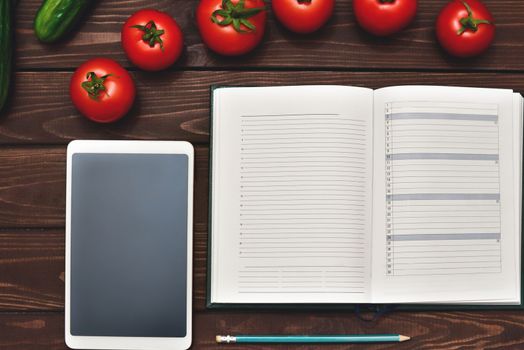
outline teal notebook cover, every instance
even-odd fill
[[[485,304],[479,305],[457,304],[334,304],[292,303],[278,303],[274,304],[268,303],[215,303],[211,302],[211,252],[212,234],[211,230],[212,200],[212,188],[209,186],[208,230],[207,255],[207,270],[206,307],[209,309],[255,309],[294,310],[298,309],[302,310],[306,309],[311,310],[345,310],[359,312],[372,312],[378,315],[386,312],[397,311],[439,311],[498,310],[519,310],[524,309],[524,290],[522,285],[524,278],[524,265],[521,257],[521,305],[495,305]],[[245,85],[241,86],[232,86],[212,85],[210,88],[210,105],[209,128],[210,137],[209,156],[209,184],[212,182],[213,152],[212,146],[213,144],[213,91],[218,88],[249,87]],[[521,239],[522,248],[524,246],[524,240]],[[524,189],[524,180],[522,189]]]

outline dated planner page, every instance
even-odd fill
[[[215,90],[213,100],[212,161],[211,266],[211,301],[215,303],[344,303],[369,301],[369,243],[371,203],[371,143],[372,89],[328,86],[296,86],[294,87],[226,88]]]
[[[385,88],[375,92],[374,192],[372,293],[374,302],[401,303],[520,303],[520,207],[520,175],[520,145],[522,141],[515,130],[521,127],[521,114],[516,112],[513,92],[508,90],[418,86]]]

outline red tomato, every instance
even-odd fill
[[[173,18],[166,13],[152,9],[145,9],[137,12],[128,19],[123,26],[121,34],[121,40],[123,48],[127,56],[132,63],[143,70],[152,71],[158,71],[166,68],[170,66],[178,59],[182,52],[183,46],[183,35],[181,29]]]
[[[437,38],[443,48],[451,54],[460,57],[468,57],[477,55],[486,50],[494,39],[495,29],[492,16],[488,9],[479,1],[475,0],[470,0],[462,1],[456,0],[447,4],[440,13],[437,19],[436,26]]]
[[[78,110],[88,118],[94,121],[102,123],[107,123],[115,121],[124,116],[130,109],[133,103],[135,96],[135,86],[131,77],[127,71],[114,60],[103,58],[95,58],[84,63],[76,70],[71,79],[70,86],[70,95],[73,103]]]
[[[196,11],[196,18],[199,30],[203,41],[210,49],[220,54],[229,56],[242,55],[254,49],[261,41],[265,31],[266,23],[266,13],[264,0],[201,0]]]
[[[385,36],[393,34],[400,31],[412,22],[416,14],[417,6],[417,0],[353,0],[353,7],[356,18],[359,24],[367,31],[378,36]]]
[[[273,0],[272,5],[273,11],[280,22],[291,31],[299,33],[310,33],[316,31],[325,24],[332,15],[335,3],[335,0]]]

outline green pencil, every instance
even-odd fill
[[[234,336],[228,335],[226,336],[216,335],[216,343],[366,343],[389,342],[403,342],[409,340],[411,337],[397,334],[377,334],[375,335],[300,335],[296,336],[284,335],[262,335],[258,336],[248,335],[240,335]]]

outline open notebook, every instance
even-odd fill
[[[399,86],[375,90],[344,86],[291,86],[287,87],[239,87],[215,88],[212,93],[212,113],[209,304],[370,303],[521,304],[521,218],[522,96],[510,90],[429,86]]]

